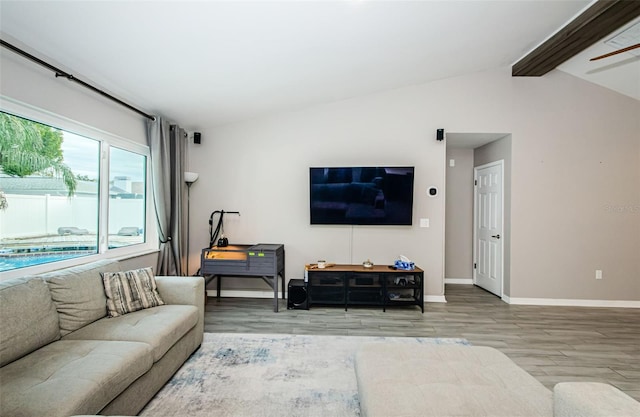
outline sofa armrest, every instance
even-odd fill
[[[181,305],[193,305],[198,308],[199,316],[195,331],[199,334],[198,344],[202,343],[202,337],[204,330],[205,293],[204,278],[200,276],[191,276],[187,277],[181,276],[155,276],[158,291],[163,300],[166,304]]]
[[[614,387],[608,384],[592,382],[567,382],[556,384],[554,388],[554,417],[608,417],[612,416],[623,417],[640,416],[640,403],[631,397]]]
[[[204,302],[204,281],[203,277],[163,276],[155,276],[158,291],[163,300],[167,304],[183,304],[194,305],[198,307],[203,306]]]

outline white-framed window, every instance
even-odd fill
[[[61,268],[102,258],[125,258],[157,250],[157,240],[150,188],[150,152],[146,146],[38,109],[4,99],[0,103],[0,251],[0,274],[6,278]]]

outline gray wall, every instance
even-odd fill
[[[430,184],[445,189],[445,145],[435,140],[435,129],[442,127],[455,132],[512,132],[511,247],[507,294],[513,298],[544,298],[602,300],[640,300],[640,220],[636,209],[640,204],[640,149],[639,102],[557,71],[540,78],[512,78],[507,67],[327,104],[214,128],[203,129],[203,144],[191,153],[191,169],[203,174],[192,190],[192,249],[204,246],[207,241],[207,218],[214,209],[239,210],[243,216],[229,219],[226,228],[232,243],[279,242],[286,244],[288,278],[301,278],[304,264],[323,258],[330,262],[359,263],[368,258],[378,264],[391,263],[400,253],[408,256],[426,271],[426,294],[432,297],[443,296],[445,268],[444,197],[429,198],[424,194]],[[416,166],[414,227],[309,226],[308,168],[314,165],[402,164]],[[594,269],[604,269],[605,280],[594,281]],[[431,228],[418,227],[420,217],[430,218]]]
[[[511,297],[608,300],[640,300],[640,183],[640,102],[608,91],[555,70],[542,78],[512,79],[513,93],[512,168],[512,196]],[[596,269],[603,270],[603,280],[595,280]]]
[[[446,154],[446,212],[445,261],[445,278],[458,279],[473,279],[473,196],[474,190],[473,183],[474,149],[459,149],[448,147]],[[451,168],[449,160],[454,160],[455,165]]]
[[[503,234],[504,238],[503,243],[503,284],[504,294],[508,296],[511,294],[511,246],[512,242],[511,235],[511,204],[512,150],[512,140],[510,135],[504,138],[485,145],[474,150],[474,167],[476,167],[500,160],[504,161],[503,169],[504,169],[503,187],[504,191],[503,197],[504,201],[503,221],[504,227]]]
[[[426,270],[426,294],[436,300],[444,295],[444,234],[445,202],[443,194],[436,198],[425,197],[429,185],[445,189],[445,144],[435,141],[435,129],[442,127],[455,132],[512,132],[511,240],[510,297],[603,300],[640,300],[640,149],[640,102],[557,71],[535,78],[512,78],[507,67],[332,103],[224,126],[203,129],[203,145],[191,145],[189,169],[202,174],[191,190],[191,260],[197,259],[201,248],[207,244],[208,215],[214,209],[239,210],[243,216],[229,219],[226,228],[232,243],[279,242],[286,244],[288,278],[301,278],[304,264],[324,257],[330,262],[361,262],[368,258],[379,264],[390,263],[400,254],[405,254]],[[394,164],[416,166],[414,227],[309,226],[308,177],[309,165]],[[42,69],[2,50],[1,94],[144,144],[144,119]],[[421,217],[430,218],[431,228],[417,227]],[[595,269],[604,270],[604,280],[594,280]]]

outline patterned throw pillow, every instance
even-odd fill
[[[147,268],[118,272],[106,272],[102,273],[103,280],[107,299],[107,308],[109,317],[115,317],[136,311],[165,304],[158,292],[154,275],[152,268]]]

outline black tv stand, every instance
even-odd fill
[[[307,265],[305,269],[305,279],[309,296],[309,308],[313,305],[341,305],[347,310],[348,306],[359,305],[381,306],[385,312],[387,307],[417,305],[424,313],[424,271],[417,267],[412,270],[406,270],[396,269],[392,266],[378,265],[368,268],[358,265],[333,265],[321,269],[314,265]]]

